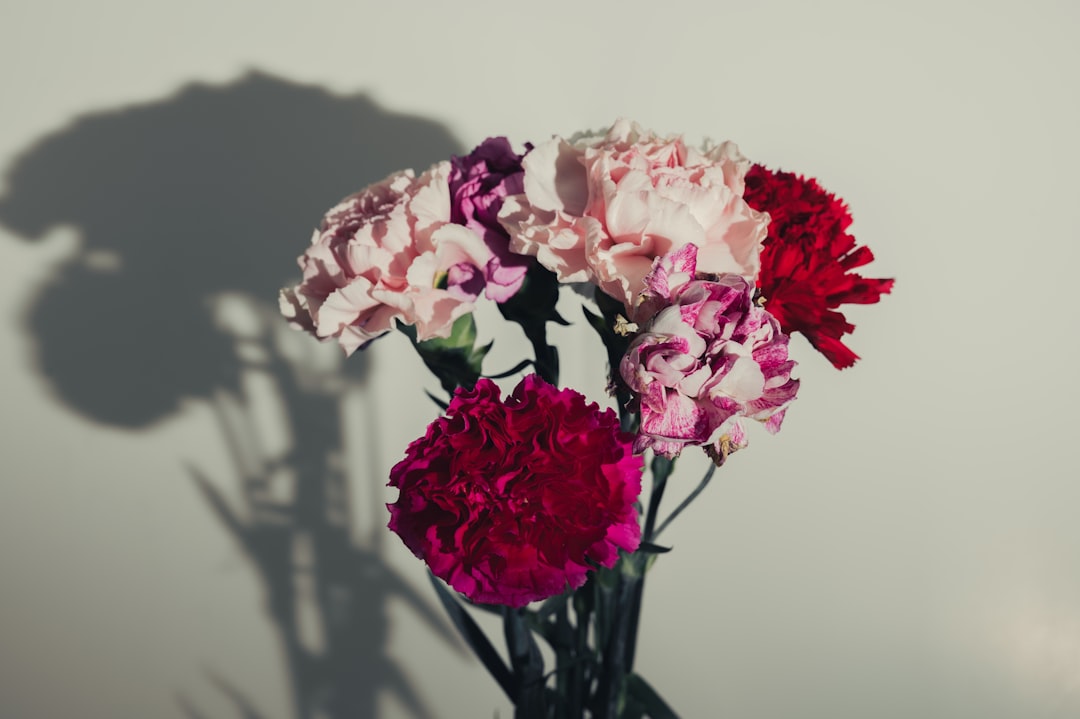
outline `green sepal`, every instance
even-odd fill
[[[619,575],[621,564],[626,558],[624,554],[612,568],[602,568],[596,571],[595,577],[597,586],[601,591],[602,594],[613,592],[618,585],[619,581]]]
[[[665,547],[648,542],[641,542],[637,551],[646,554],[663,554],[671,551],[673,547]]]
[[[614,568],[624,577],[631,579],[636,579],[641,578],[644,574],[644,566],[646,558],[654,555],[649,554],[646,550],[639,554],[627,555],[622,556]]]
[[[398,329],[411,339],[417,352],[430,371],[438,378],[443,389],[451,396],[458,387],[472,388],[481,376],[483,360],[494,343],[476,347],[477,332],[473,314],[466,314],[456,320],[448,337],[417,341],[416,327],[398,322]]]

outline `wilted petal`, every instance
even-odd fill
[[[741,426],[729,421],[738,416],[764,421],[771,432],[778,429],[787,405],[794,399],[799,383],[790,376],[795,363],[787,357],[787,337],[780,332],[778,323],[763,309],[752,302],[752,287],[738,275],[723,275],[714,278],[701,275],[672,289],[666,283],[673,268],[688,265],[692,251],[681,251],[679,256],[658,259],[648,281],[645,303],[660,303],[665,292],[670,296],[630,345],[620,364],[620,373],[627,386],[639,396],[640,436],[634,447],[639,450],[650,449],[666,456],[676,456],[685,444],[707,445],[722,427],[737,427],[726,445],[712,448],[710,456],[725,458],[741,441]]]
[[[665,387],[658,382],[648,384],[640,398],[642,409],[640,432],[662,440],[678,440],[684,443],[700,444],[707,441],[712,431],[708,414],[695,399],[682,394],[675,389]]]

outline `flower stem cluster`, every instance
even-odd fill
[[[517,154],[505,138],[489,138],[467,155],[438,163],[419,175],[403,170],[343,200],[327,213],[299,262],[304,278],[281,294],[281,310],[294,325],[354,352],[396,326],[406,335],[449,399],[436,401],[444,411],[389,472],[398,496],[389,506],[389,528],[431,569],[434,586],[455,625],[514,704],[517,719],[674,717],[672,709],[634,669],[645,574],[664,548],[655,539],[706,488],[716,468],[748,443],[743,420],[754,420],[775,434],[798,390],[788,335],[799,331],[837,367],[849,367],[857,357],[839,339],[854,329],[836,309],[843,303],[873,303],[892,288],[892,280],[864,278],[852,271],[874,258],[847,233],[852,220],[845,204],[809,179],[752,165],[732,142],[691,147],[679,136],[660,136],[624,119],[605,131],[549,140]],[[559,353],[547,336],[547,323],[567,324],[556,309],[562,283],[591,283],[598,312],[582,307],[604,347],[616,410],[602,409],[572,389],[559,389]],[[483,375],[490,344],[478,346],[473,310],[481,298],[498,303],[503,318],[521,327],[533,354],[502,374]],[[701,446],[713,462],[704,478],[663,520],[659,511],[677,458],[687,446]],[[474,607],[496,611],[503,617],[507,662],[472,618],[461,597]],[[495,380],[532,367],[505,400]],[[555,659],[554,672],[546,672],[537,640],[547,642]],[[651,452],[652,489],[642,493],[645,452]]]

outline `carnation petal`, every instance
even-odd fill
[[[359,321],[363,315],[378,306],[381,303],[370,295],[374,285],[365,278],[360,277],[330,294],[319,308],[315,322],[319,337],[328,337],[338,335],[343,328]]]
[[[295,288],[282,288],[279,293],[279,310],[292,327],[315,334],[315,326],[307,305],[306,299],[298,295]]]
[[[765,379],[761,367],[753,358],[744,356],[739,358],[731,365],[721,381],[716,386],[716,390],[722,392],[727,396],[744,403],[760,397],[765,387]]]
[[[565,212],[572,215],[580,215],[584,208],[588,197],[588,188],[585,170],[580,161],[582,152],[558,137],[538,145],[523,159],[522,164],[525,171],[524,188],[531,204],[542,210]]]
[[[449,163],[443,161],[418,177],[411,171],[398,172],[342,200],[326,213],[307,250],[299,260],[304,280],[281,299],[281,310],[293,323],[303,326],[301,309],[306,307],[318,337],[336,337],[349,353],[391,329],[394,320],[417,326],[419,339],[448,335],[453,320],[472,309],[470,292],[458,285],[454,290],[461,296],[448,300],[449,292],[435,288],[436,277],[465,262],[483,272],[493,254],[480,237],[464,227],[450,222]],[[470,273],[458,271],[459,285]]]
[[[688,397],[673,389],[663,387],[656,382],[648,386],[642,396],[641,423],[641,432],[663,439],[673,439],[698,443],[706,441],[711,433],[708,413],[694,398]]]
[[[868,279],[850,271],[873,261],[873,254],[867,247],[858,247],[848,231],[852,221],[850,212],[843,201],[823,188],[813,179],[754,165],[747,174],[745,199],[753,208],[771,215],[768,234],[761,253],[761,270],[758,283],[769,310],[778,320],[785,333],[801,332],[836,368],[850,367],[859,357],[840,340],[855,329],[835,308],[847,303],[873,304],[892,289],[892,279]]]
[[[612,410],[601,410],[572,390],[560,390],[530,374],[502,402],[496,383],[481,378],[472,390],[458,389],[444,416],[433,422],[424,436],[409,444],[405,458],[391,469],[389,485],[399,489],[399,498],[390,508],[390,529],[441,578],[474,601],[518,607],[583,585],[591,563],[612,567],[621,551],[634,551],[641,537],[634,504],[641,489],[642,457],[632,454],[632,437],[619,431],[618,418]]]
[[[757,254],[766,232],[767,216],[751,210],[741,198],[746,163],[732,144],[691,152],[679,137],[663,138],[621,118],[604,135],[587,135],[567,141],[557,137],[531,151],[524,159],[524,193],[506,200],[498,217],[511,236],[510,246],[515,252],[532,255],[563,282],[595,281],[603,292],[623,302],[628,317],[635,318],[637,300],[655,258],[692,243],[699,247],[698,270],[714,273],[735,272],[753,282],[759,267]]]
[[[785,410],[796,394],[799,383],[790,376],[795,363],[787,358],[788,338],[779,331],[779,323],[766,311],[752,302],[752,286],[738,274],[725,274],[715,277],[700,274],[673,289],[666,286],[671,267],[691,266],[693,251],[678,251],[657,260],[646,284],[652,289],[643,295],[650,319],[629,346],[620,363],[620,373],[627,386],[637,394],[641,420],[635,451],[647,449],[672,458],[687,444],[707,445],[718,430],[740,416],[766,421]],[[782,416],[766,426],[771,432],[779,428]]]

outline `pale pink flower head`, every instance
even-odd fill
[[[304,276],[299,286],[281,291],[281,312],[294,324],[323,338],[335,337],[349,354],[394,327],[395,319],[416,327],[418,340],[449,336],[454,320],[473,310],[477,291],[471,280],[492,259],[492,252],[475,232],[450,221],[449,162],[440,162],[417,178],[411,170],[396,173],[343,200],[326,214],[307,251],[298,260]]]
[[[630,314],[654,259],[690,244],[699,247],[699,270],[712,274],[733,273],[753,282],[759,270],[758,251],[766,235],[768,216],[752,210],[742,198],[749,163],[731,142],[699,148],[687,147],[680,136],[663,138],[620,118],[603,137],[586,137],[568,140],[557,137],[536,147],[522,160],[525,173],[523,193],[506,198],[499,218],[511,235],[511,249],[516,253],[533,255],[563,282],[593,282],[609,295],[623,302]]]
[[[787,357],[788,337],[781,332],[775,318],[752,301],[752,286],[738,274],[702,275],[696,271],[697,247],[689,244],[667,257],[657,259],[643,282],[646,288],[639,306],[641,318],[649,319],[642,332],[633,339],[620,365],[621,377],[640,399],[640,428],[635,451],[651,450],[667,457],[677,456],[685,445],[707,445],[721,432],[713,453],[723,456],[745,443],[741,428],[733,426],[741,416],[764,422],[767,431],[778,432],[788,405],[795,397],[799,382],[790,376],[795,363]]]

